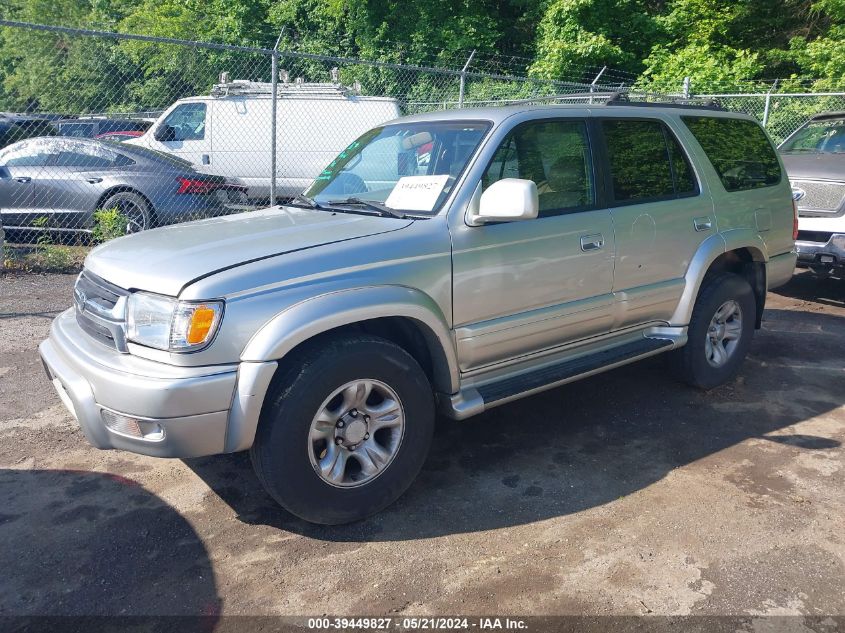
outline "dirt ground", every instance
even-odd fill
[[[845,281],[817,281],[804,274],[770,296],[764,322],[738,380],[706,394],[675,383],[659,357],[514,403],[462,423],[440,420],[433,448],[422,475],[398,503],[363,523],[331,528],[309,526],[284,512],[263,492],[244,454],[187,460],[164,460],[91,448],[47,382],[36,350],[56,313],[70,304],[73,276],[0,276],[0,616],[35,614],[577,614],[845,615]]]

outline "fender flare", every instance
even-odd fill
[[[765,244],[758,232],[751,229],[733,229],[709,236],[700,244],[687,269],[685,276],[685,286],[677,307],[670,320],[670,325],[684,327],[689,324],[698,293],[705,276],[710,267],[717,258],[727,252],[741,248],[749,249],[754,255],[755,261],[768,262],[768,253]]]
[[[456,393],[459,388],[459,373],[453,335],[439,306],[432,298],[418,290],[403,286],[370,286],[332,292],[304,300],[287,308],[273,317],[253,335],[241,354],[241,361],[248,362],[279,361],[298,345],[324,332],[357,322],[386,317],[403,317],[415,321],[423,335],[432,358],[435,390],[446,393]]]

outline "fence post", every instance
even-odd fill
[[[770,111],[771,103],[771,98],[772,94],[778,85],[779,79],[775,79],[775,80],[770,89],[766,94],[762,125],[766,129],[768,123]]]
[[[270,206],[275,206],[276,202],[277,168],[277,107],[278,85],[279,76],[278,63],[279,56],[278,49],[281,39],[285,31],[283,27],[273,48],[271,60],[271,123],[270,127],[271,139],[271,163],[270,186]]]
[[[598,73],[591,83],[589,91],[590,93],[594,93],[596,88],[597,83],[607,68],[606,64]],[[588,102],[591,104],[593,103],[593,98],[591,95]]]
[[[477,50],[473,50],[471,53],[462,69],[460,76],[459,94],[459,98],[458,103],[459,107],[463,107],[465,88],[466,73],[469,66]]]
[[[691,78],[688,76],[683,78],[683,99],[689,99],[691,94]]]

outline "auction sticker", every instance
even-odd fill
[[[448,180],[449,174],[444,175],[422,176],[408,176],[400,178],[385,202],[386,206],[396,209],[408,211],[432,211],[440,195]]]

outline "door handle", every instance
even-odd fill
[[[102,182],[102,178],[93,177],[92,178],[88,178],[84,179],[90,184],[96,184]]]
[[[32,181],[31,177],[23,176],[19,177],[15,177],[14,180],[19,183],[28,183]]]
[[[584,235],[580,239],[581,250],[584,252],[599,250],[604,247],[604,240],[601,234]]]
[[[712,229],[712,221],[710,217],[700,217],[694,218],[694,227],[697,232],[707,231]]]
[[[202,157],[202,164],[205,165],[209,165],[210,163],[210,156],[207,154],[203,154]]]

